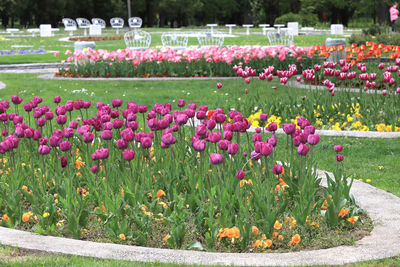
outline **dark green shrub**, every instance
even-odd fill
[[[285,14],[275,19],[274,25],[275,24],[285,24],[285,25],[289,22],[299,22],[299,24],[302,24],[302,18],[299,14],[295,14],[291,12],[286,14]]]

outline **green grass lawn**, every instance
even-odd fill
[[[69,57],[64,54],[66,50],[74,51],[74,42],[68,41],[61,41],[59,39],[69,37],[61,28],[60,33],[66,35],[51,37],[34,37],[30,36],[24,37],[12,37],[8,34],[0,34],[0,50],[41,49],[48,51],[60,51],[60,56],[54,58],[53,53],[41,54],[33,54],[0,56],[0,64],[8,64],[54,62],[59,62]],[[255,28],[250,31],[258,34],[244,35],[245,29],[238,29],[234,29],[233,33],[241,33],[235,37],[226,37],[224,40],[224,45],[232,46],[233,45],[260,45],[264,46],[269,44],[266,36],[261,35],[261,28]],[[304,35],[300,36],[295,36],[294,41],[297,46],[308,46],[325,44],[326,38],[333,38],[338,36],[326,35]],[[110,41],[100,41],[96,42],[96,49],[106,49],[110,51],[126,48],[124,40],[112,40]],[[150,32],[152,40],[151,45],[153,48],[162,46],[161,35],[163,31],[176,31],[175,29],[161,28],[146,28],[143,30]],[[191,37],[189,39],[188,46],[198,46],[197,38]],[[103,35],[115,36],[115,31],[108,29]],[[202,29],[198,28],[181,29],[178,31],[201,31]],[[227,32],[227,28],[221,28],[220,31]],[[123,35],[125,31],[120,31],[120,35]],[[82,30],[79,30],[80,35],[83,35]],[[28,47],[12,47],[16,46],[30,46]]]
[[[9,99],[13,95],[19,94],[25,101],[31,99],[34,94],[43,97],[45,105],[53,105],[52,100],[55,95],[59,95],[65,100],[89,99],[93,102],[102,101],[109,104],[113,98],[121,98],[125,101],[132,100],[141,104],[153,105],[155,103],[173,102],[180,98],[184,98],[189,102],[195,102],[212,106],[219,106],[225,104],[229,97],[237,96],[243,93],[244,84],[242,80],[229,80],[223,81],[224,87],[220,92],[216,88],[217,81],[179,81],[157,82],[108,81],[104,82],[86,81],[48,80],[37,79],[37,74],[0,74],[0,81],[4,82],[7,87],[0,91],[0,100]],[[357,179],[362,179],[379,188],[400,196],[400,174],[398,159],[400,152],[400,139],[365,139],[321,137],[321,143],[316,147],[315,154],[324,153],[324,157],[319,157],[318,168],[329,171],[335,170],[336,165],[335,154],[332,148],[332,144],[342,144],[344,148],[343,154],[345,158],[346,173]],[[161,264],[157,263],[147,264],[134,262],[103,260],[81,257],[58,256],[31,252],[8,247],[0,247],[0,266],[155,266],[177,266],[172,264]],[[265,83],[252,82],[249,86],[251,93],[258,93],[264,97],[272,97],[283,100],[289,96],[296,97],[301,97],[308,94],[308,91],[294,89],[289,87],[281,87],[277,90],[272,90],[269,83],[266,88]],[[347,266],[400,266],[400,255],[394,258],[353,264]],[[278,139],[284,139],[284,136],[279,136]]]

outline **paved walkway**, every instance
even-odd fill
[[[50,252],[92,257],[147,262],[171,262],[185,264],[195,264],[210,265],[214,264],[242,266],[283,265],[287,266],[300,265],[335,265],[390,257],[400,254],[400,206],[400,198],[368,184],[355,180],[351,191],[360,207],[365,210],[374,221],[375,226],[370,235],[358,241],[355,246],[341,246],[333,248],[316,250],[285,253],[218,253],[178,250],[151,248],[105,243],[100,243],[48,236],[41,236],[27,232],[0,227],[0,242],[4,245],[16,246],[20,248]],[[318,171],[319,176],[323,178],[323,183],[326,183],[324,172]]]

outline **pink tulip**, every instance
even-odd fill
[[[221,84],[223,83],[217,83],[217,85],[216,85],[218,89],[221,89],[223,85]]]
[[[306,145],[301,143],[298,148],[298,154],[304,156],[306,156],[310,148]]]
[[[341,145],[333,145],[333,147],[336,153],[337,152],[341,152],[343,150],[343,146]]]

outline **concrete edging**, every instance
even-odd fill
[[[220,253],[151,248],[105,243],[100,243],[49,236],[42,236],[28,232],[0,227],[0,242],[4,245],[9,245],[26,249],[73,255],[86,256],[101,258],[147,262],[154,262],[210,265],[214,264],[250,266],[281,265],[289,266],[298,265],[335,265],[391,257],[400,254],[400,212],[400,199],[392,194],[362,182],[355,180],[351,192],[359,206],[366,211],[374,222],[375,226],[370,235],[356,242],[356,246],[341,246],[327,249],[282,253]],[[323,178],[323,184],[326,183],[325,172],[318,170],[318,175]]]

